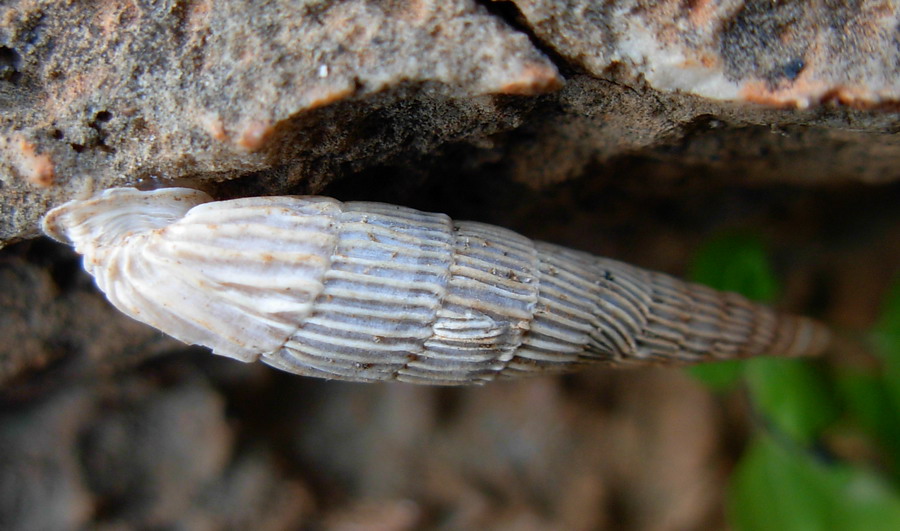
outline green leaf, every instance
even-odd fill
[[[896,475],[900,470],[900,410],[893,404],[891,394],[882,378],[877,374],[864,372],[857,368],[842,368],[835,376],[836,389],[848,416],[861,429],[880,443],[880,447],[891,457]]]
[[[900,277],[895,281],[887,296],[882,304],[882,310],[880,314],[878,322],[875,328],[875,332],[892,336],[896,338],[900,337]]]
[[[742,234],[732,234],[715,238],[702,247],[696,256],[690,270],[690,277],[695,281],[720,290],[738,292],[753,300],[769,302],[775,299],[778,291],[777,281],[772,271],[765,247],[759,238]]]
[[[746,361],[744,371],[745,379],[755,405],[765,417],[771,421],[776,428],[802,444],[812,442],[821,431],[839,416],[840,412],[827,379],[812,365],[796,359],[760,358]]]
[[[824,529],[829,517],[828,489],[819,471],[802,460],[794,459],[782,448],[773,443],[769,438],[758,438],[745,452],[732,478],[729,493],[729,505],[730,519],[739,530],[747,531],[781,529],[800,530],[813,530]]]
[[[875,349],[884,362],[884,383],[889,395],[894,409],[900,412],[900,279],[897,280],[883,302],[883,308],[877,324],[872,333]]]
[[[687,368],[687,372],[693,377],[701,382],[709,388],[715,391],[723,392],[734,388],[740,379],[742,374],[744,361],[738,360],[729,360],[727,361],[715,362],[692,366]]]
[[[742,458],[733,476],[728,498],[730,519],[738,529],[745,531],[768,530],[878,530],[900,529],[900,496],[889,484],[870,471],[842,464],[830,465],[814,460],[811,454],[797,450],[796,446],[777,445],[771,438],[761,437],[753,442]]]
[[[835,503],[836,510],[832,528],[852,531],[889,530],[894,531],[900,528],[900,494],[879,476],[869,471],[856,467],[846,467],[837,474],[845,479],[838,487]]]

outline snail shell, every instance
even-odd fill
[[[589,363],[688,363],[768,354],[794,356],[820,353],[830,340],[828,330],[809,319],[779,314],[733,293],[725,293],[611,260],[531,240],[509,230],[476,222],[453,222],[448,216],[378,203],[342,202],[322,197],[259,197],[217,202],[201,191],[179,188],[144,191],[121,187],[55,208],[44,217],[43,228],[53,238],[73,245],[111,303],[128,315],[185,342],[210,347],[214,353],[246,361],[258,360],[296,374],[360,381],[395,380],[427,384],[475,384],[499,378],[567,371]]]

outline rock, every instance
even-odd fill
[[[688,3],[677,1],[615,0],[610,2],[537,0],[512,0],[542,44],[599,79],[615,68],[634,85],[640,77],[653,89],[663,92],[679,91],[707,98],[803,108],[830,101],[864,108],[894,103],[900,100],[900,52],[895,45],[900,17],[897,8],[878,1],[812,3],[800,1],[766,2],[694,0]]]
[[[299,528],[309,517],[314,507],[313,495],[305,485],[296,479],[289,479],[276,472],[280,468],[276,456],[269,451],[252,450],[243,453],[226,469],[223,476],[210,484],[204,491],[191,512],[179,520],[189,529],[249,529],[274,531]]]
[[[2,412],[0,426],[0,527],[11,530],[52,529],[71,529],[84,528],[92,518],[93,498],[81,475],[77,453],[78,433],[90,408],[90,392],[83,389],[69,389]]]
[[[0,385],[9,396],[26,395],[36,391],[42,392],[71,379],[92,378],[113,373],[117,368],[134,365],[150,357],[184,347],[181,343],[166,337],[123,315],[108,304],[84,274],[79,260],[67,251],[45,240],[38,240],[23,243],[4,252],[0,268],[0,335],[4,340],[0,345]]]
[[[202,380],[183,378],[171,385],[158,386],[152,378],[133,378],[96,397],[94,414],[102,416],[85,425],[78,448],[85,482],[106,512],[94,517],[112,521],[141,522],[150,527],[164,526],[175,521],[195,504],[205,488],[222,476],[233,451],[233,436],[224,416],[224,399]]]
[[[301,482],[283,477],[265,445],[246,451],[235,448],[234,431],[226,418],[224,397],[194,371],[171,364],[174,370],[150,370],[134,373],[100,386],[70,385],[67,389],[44,394],[14,408],[4,407],[0,412],[0,526],[9,530],[96,528],[108,529],[188,526],[192,529],[242,528],[277,529],[294,528],[311,506],[310,494]]]
[[[648,157],[712,172],[726,171],[770,181],[830,182],[851,179],[881,182],[897,178],[900,156],[898,115],[884,111],[897,103],[897,8],[872,2],[815,4],[793,1],[763,6],[750,2],[692,2],[686,10],[677,2],[576,2],[530,1],[477,3],[473,0],[394,2],[286,0],[248,5],[237,0],[62,5],[19,0],[0,8],[0,210],[0,244],[36,235],[38,218],[53,204],[114,185],[185,182],[227,195],[320,191],[334,179],[384,166],[412,168],[440,163],[448,173],[476,167],[487,176],[503,173],[535,188],[585,175],[592,168],[625,157]],[[762,168],[756,161],[763,146],[768,161]]]
[[[448,140],[492,133],[515,125],[522,110],[514,107],[502,120],[503,104],[487,94],[532,95],[556,89],[562,84],[554,65],[517,32],[470,0],[373,3],[358,0],[333,4],[294,0],[261,3],[196,1],[183,3],[38,4],[24,0],[0,7],[0,42],[3,64],[0,129],[0,182],[4,183],[1,240],[35,234],[35,222],[51,201],[120,183],[185,177],[220,180],[273,167],[292,167],[287,183],[330,178],[342,164],[372,164],[400,151],[427,151]]]

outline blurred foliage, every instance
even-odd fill
[[[766,358],[709,364],[689,369],[691,374],[716,392],[745,392],[756,420],[754,433],[732,476],[728,495],[730,523],[738,530],[900,530],[900,281],[884,302],[880,320],[867,337],[875,354],[873,363],[862,366],[832,366],[816,360]],[[691,272],[693,280],[718,289],[738,292],[756,301],[773,302],[779,291],[762,239],[747,235],[726,235],[708,242],[696,255]]]
[[[758,435],[745,452],[733,476],[730,497],[733,523],[738,529],[767,530],[896,530],[900,521],[900,501],[895,488],[882,477],[865,468],[842,462],[825,462],[803,448],[794,447],[789,441],[779,441],[767,435]]]

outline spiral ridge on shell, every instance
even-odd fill
[[[722,292],[613,260],[529,239],[507,229],[476,222],[455,222],[445,215],[378,203],[348,202],[313,196],[260,197],[218,201],[195,189],[171,188],[148,191],[116,187],[87,200],[74,200],[50,211],[44,218],[43,230],[53,238],[73,245],[109,301],[123,312],[182,341],[209,347],[214,353],[246,361],[258,360],[291,373],[350,381],[397,381],[443,385],[479,384],[496,379],[571,371],[588,364],[683,364],[764,355],[797,356],[819,354],[831,339],[827,328],[810,319],[782,314],[733,293]]]

